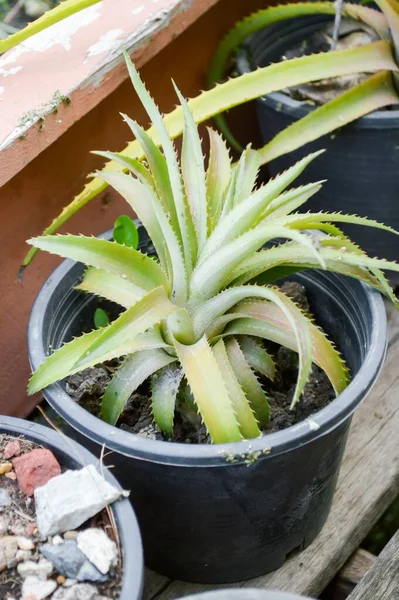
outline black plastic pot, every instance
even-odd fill
[[[128,500],[122,499],[111,506],[119,534],[123,559],[123,572],[122,587],[119,600],[138,600],[142,597],[143,577],[143,553],[140,532],[135,515]],[[27,439],[52,451],[61,465],[69,469],[79,469],[90,464],[98,465],[98,459],[86,449],[75,442],[63,437],[49,428],[32,422],[10,417],[0,416],[0,433],[18,436],[23,436]],[[121,487],[109,470],[105,470],[105,478],[113,485],[119,488]]]
[[[380,110],[364,117],[295,151],[274,160],[267,165],[272,176],[283,171],[308,153],[323,148],[328,150],[309,166],[296,183],[301,184],[323,179],[327,179],[321,190],[307,202],[306,207],[315,211],[340,211],[369,217],[399,229],[399,110]],[[283,21],[266,28],[248,39],[237,59],[237,70],[241,73],[279,61],[288,49],[305,40],[313,33],[323,28],[332,18],[327,16],[311,16]],[[263,142],[267,143],[278,133],[313,110],[311,105],[295,100],[283,93],[273,93],[256,100],[258,118]],[[388,233],[363,227],[347,225],[343,227],[352,238],[371,255],[395,260],[399,259],[399,237]],[[391,272],[392,281],[399,282],[399,274]]]
[[[244,588],[240,589],[232,589],[220,590],[185,596],[183,600],[311,600],[304,597],[291,594],[286,592],[282,592]]]
[[[315,271],[292,276],[306,285],[312,309],[318,321],[337,343],[355,376],[343,394],[309,420],[259,439],[223,445],[193,445],[150,440],[110,426],[89,413],[69,397],[62,384],[50,385],[43,394],[53,408],[82,435],[82,442],[93,447],[103,444],[114,452],[109,460],[115,467],[113,471],[125,487],[131,490],[131,498],[143,534],[146,565],[152,569],[173,578],[197,582],[222,583],[248,579],[279,568],[289,553],[306,547],[320,531],[328,516],[353,411],[366,395],[377,378],[385,356],[387,325],[384,306],[380,295],[359,282],[329,273]],[[72,288],[82,276],[84,266],[65,260],[54,272],[43,287],[32,310],[28,334],[30,361],[34,370],[42,362],[50,347],[55,348],[90,327],[98,299],[78,292]]]

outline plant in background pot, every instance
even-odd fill
[[[63,263],[44,287],[33,308],[29,332],[30,360],[35,371],[29,383],[30,394],[41,390],[52,406],[85,437],[116,452],[111,459],[123,484],[128,487],[143,530],[147,565],[170,576],[195,581],[221,582],[246,579],[279,567],[290,550],[307,545],[320,530],[327,516],[340,465],[351,414],[376,379],[385,353],[386,322],[382,300],[365,282],[397,302],[380,268],[399,269],[397,264],[368,257],[330,221],[354,223],[392,231],[386,226],[355,216],[295,212],[321,187],[319,182],[286,190],[317,155],[310,155],[273,180],[254,190],[259,164],[258,153],[248,148],[233,166],[223,139],[210,129],[210,159],[206,170],[199,135],[189,108],[177,88],[185,123],[180,165],[163,119],[129,60],[131,80],[153,124],[163,153],[137,123],[124,117],[145,152],[145,164],[122,154],[100,153],[122,165],[130,174],[108,171],[97,174],[122,194],[140,219],[149,238],[141,231],[141,249],[105,239],[66,235],[44,236],[30,240],[34,246],[90,266],[83,274],[82,264]],[[106,386],[100,403],[91,397],[85,409],[65,392],[76,384],[71,378],[80,373],[77,386],[86,388],[98,384],[90,380],[98,364]],[[120,305],[125,310],[106,326],[89,332],[97,295]],[[304,284],[309,302],[304,299],[301,286],[275,287],[274,282],[294,273],[292,280]],[[320,383],[326,391],[320,413],[310,399],[322,393]],[[311,313],[337,344],[346,361],[311,317]],[[265,243],[284,238],[287,242],[264,249]],[[303,310],[288,296],[294,295],[303,305]],[[354,377],[349,385],[348,366]],[[277,430],[295,422],[295,427]],[[81,295],[82,290],[96,296]]]
[[[399,118],[398,105],[399,80],[396,67],[392,75],[382,66],[376,73],[372,67],[378,57],[383,44],[390,43],[392,60],[398,65],[399,49],[399,3],[395,0],[376,0],[381,12],[368,7],[349,3],[344,4],[340,36],[336,50],[331,50],[331,27],[336,4],[327,2],[302,2],[269,8],[256,13],[239,22],[221,43],[211,65],[209,80],[210,86],[223,78],[232,55],[241,48],[236,61],[238,73],[247,73],[260,67],[276,68],[278,62],[289,73],[293,66],[305,76],[300,84],[284,81],[280,88],[259,99],[256,104],[261,132],[265,145],[260,151],[263,162],[267,162],[272,177],[286,168],[294,160],[298,160],[308,152],[327,147],[328,151],[316,166],[311,165],[299,182],[308,183],[321,171],[328,181],[319,194],[310,201],[311,210],[327,209],[332,211],[359,212],[399,227],[399,212],[397,208],[399,155],[398,150]],[[369,253],[395,260],[398,255],[397,239],[388,240],[378,232],[370,238],[364,231],[357,231],[349,225],[343,229]],[[347,60],[354,65],[359,55],[370,51],[369,68],[354,69],[353,74],[332,78],[328,73],[330,60],[337,60],[340,53],[344,52]],[[319,53],[306,57],[311,61],[320,57],[326,61],[316,82],[314,68],[305,73],[308,63],[298,64],[298,56]],[[219,116],[219,126],[231,144],[237,147],[238,143],[227,127],[223,116]],[[392,279],[397,282],[398,276],[391,272]],[[338,129],[334,135],[324,135]],[[312,142],[305,150],[302,145]],[[340,129],[344,125],[354,121],[351,125]]]
[[[140,600],[142,593],[143,571],[143,552],[138,524],[130,504],[114,476],[105,468],[103,473],[99,468],[98,459],[81,446],[47,427],[19,419],[1,416],[0,421],[0,593],[1,599],[50,597],[56,600],[83,597],[95,600]],[[69,585],[64,585],[69,577]]]

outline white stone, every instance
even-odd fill
[[[32,552],[29,550],[18,550],[15,556],[15,557],[18,562],[26,561],[30,559],[32,555]]]
[[[12,504],[11,498],[9,494],[4,490],[0,488],[0,509],[8,507]]]
[[[111,566],[116,566],[118,561],[118,551],[117,546],[114,541],[112,541],[102,529],[96,528],[90,528],[83,531],[79,532],[77,539],[78,548],[83,552],[90,562],[96,566],[99,571],[105,575],[109,572]]]
[[[56,535],[52,540],[52,544],[56,546],[62,545],[64,543],[64,539],[59,535]]]
[[[20,550],[32,550],[36,547],[35,546],[31,539],[28,538],[24,536],[18,536],[17,539],[18,546]]]
[[[110,484],[101,476],[93,465],[89,465],[80,470],[66,472],[53,478],[45,485],[36,489],[34,493],[36,506],[36,520],[39,532],[44,537],[75,529],[109,505],[121,497],[122,492]]]
[[[22,588],[22,600],[43,600],[52,594],[57,587],[57,583],[52,580],[44,581],[36,577],[29,577],[24,580]]]
[[[2,536],[7,533],[10,521],[10,517],[5,515],[1,515],[0,518],[0,536]]]
[[[59,588],[53,595],[51,600],[96,600],[100,597],[98,594],[97,590],[93,585],[89,584],[82,583],[80,584],[76,584],[71,587],[67,588]]]
[[[17,539],[13,536],[7,536],[0,538],[0,572],[4,570],[13,566],[15,558],[16,553],[18,549]]]
[[[33,577],[42,581],[46,581],[53,571],[53,566],[51,562],[46,559],[41,559],[38,563],[30,560],[18,564],[17,568],[18,574],[24,579]]]

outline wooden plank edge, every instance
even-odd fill
[[[123,60],[121,48],[125,47],[139,68],[158,53],[215,4],[220,0],[170,0],[167,7],[162,7],[154,11],[149,18],[142,20],[136,30],[117,40],[117,45],[98,62],[93,70],[76,81],[71,88],[64,90],[62,86],[62,64],[53,65],[52,71],[44,71],[44,77],[54,77],[54,84],[51,95],[42,99],[39,106],[31,106],[31,110],[19,115],[19,121],[7,116],[7,104],[2,104],[2,124],[14,123],[0,142],[0,186],[4,185],[30,162],[48,147],[75,123],[115,90],[128,76]],[[87,62],[91,47],[88,40],[86,48],[79,42],[76,51],[81,57],[80,64]],[[13,69],[2,69],[1,64],[13,50],[0,57],[0,73],[11,73]],[[47,55],[41,51],[37,56],[37,67],[45,61]],[[16,94],[21,94],[21,88],[13,80]],[[23,68],[19,63],[24,61],[23,55],[14,69]],[[51,38],[51,30],[60,24],[48,28],[48,34]],[[131,0],[126,1],[131,9]],[[107,31],[106,22],[102,28]],[[15,104],[11,98],[10,107]],[[113,0],[104,0],[112,4]],[[23,92],[28,95],[29,89]],[[66,103],[62,98],[68,98]],[[100,5],[93,5],[93,9]],[[106,21],[106,14],[102,20]],[[67,60],[68,56],[62,59]]]

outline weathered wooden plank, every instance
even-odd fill
[[[399,406],[397,399],[399,388],[399,372],[397,366],[399,354],[399,314],[390,315],[390,346],[385,366],[374,389],[355,413],[331,513],[324,529],[310,547],[289,559],[281,569],[268,575],[237,585],[243,587],[251,587],[283,590],[316,598],[357,547],[374,524],[399,492],[399,457],[397,451],[397,433],[399,429]],[[153,574],[147,572],[144,600],[173,600],[192,593],[209,590],[218,586],[192,584],[176,581],[172,582],[158,576],[156,582]]]
[[[121,50],[124,46],[140,68],[216,3],[220,0],[135,0],[105,0],[100,3],[87,8],[25,41],[0,57],[0,88],[2,115],[0,126],[0,185],[3,185],[84,116],[112,93],[128,76],[124,65]],[[44,64],[46,75],[37,86],[37,81]],[[62,102],[62,97],[68,97],[68,104]]]
[[[399,596],[399,533],[398,531],[388,544],[361,581],[349,596],[347,600],[398,600]]]
[[[377,557],[360,547],[349,559],[323,592],[323,596],[328,600],[347,600],[348,596],[359,583],[366,573],[372,566]]]

